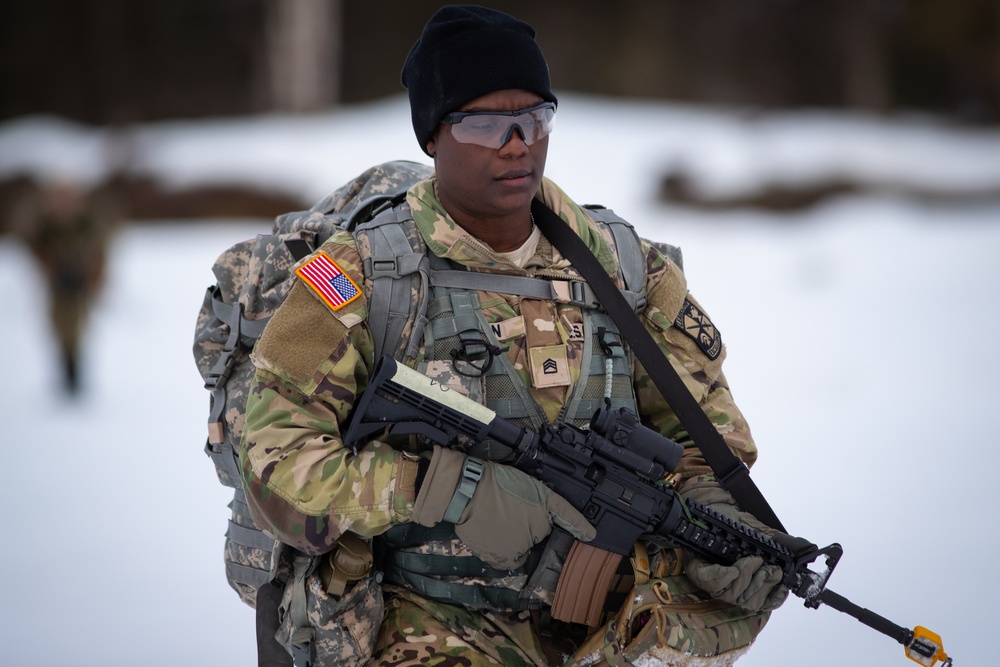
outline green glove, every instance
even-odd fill
[[[754,612],[774,610],[779,607],[788,596],[788,587],[781,585],[782,571],[776,565],[764,565],[760,556],[744,557],[729,566],[707,562],[689,554],[685,567],[686,576],[701,589],[718,599]],[[784,533],[771,528],[760,522],[751,514],[741,511],[732,496],[714,480],[697,480],[684,490],[683,497],[707,507],[731,519],[741,522],[778,541],[786,537]]]
[[[413,522],[430,527],[443,520],[454,523],[457,536],[478,557],[493,568],[509,570],[515,569],[524,563],[531,548],[549,535],[554,523],[579,539],[587,542],[595,537],[596,531],[583,516],[564,499],[530,476],[512,467],[468,457],[460,452],[435,446],[429,467],[417,495],[412,517]]]

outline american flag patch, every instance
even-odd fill
[[[331,309],[335,311],[350,303],[360,296],[361,291],[345,272],[325,253],[321,253],[297,269],[295,273],[315,291]]]

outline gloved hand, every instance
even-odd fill
[[[741,558],[731,565],[709,563],[689,554],[685,567],[685,573],[692,582],[715,598],[754,612],[774,610],[779,607],[788,596],[788,588],[781,584],[782,570],[775,565],[765,565],[759,556]],[[697,480],[683,490],[683,497],[707,507],[729,518],[743,523],[780,542],[796,539],[767,526],[748,513],[741,511],[732,496],[714,480]]]
[[[564,499],[530,476],[512,467],[468,457],[457,451],[435,446],[430,464],[417,495],[412,517],[413,522],[430,527],[445,519],[455,523],[457,536],[482,560],[492,567],[508,570],[517,568],[524,563],[531,548],[549,535],[554,524],[564,529],[580,540],[589,541],[595,537],[596,531],[583,516]],[[477,485],[471,481],[480,467],[482,471]]]

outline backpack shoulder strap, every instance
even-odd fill
[[[683,256],[681,248],[667,243],[645,239],[639,239],[637,233],[632,225],[611,210],[599,205],[584,205],[585,210],[597,222],[606,224],[612,232],[619,247],[623,247],[623,241],[630,244],[623,231],[626,228],[630,230],[630,236],[635,239],[637,243],[643,240],[655,248],[662,254],[670,259],[683,271]],[[641,257],[640,270],[637,277],[644,281],[645,265],[645,257]],[[635,246],[641,256],[641,245]],[[636,268],[630,267],[633,272]]]
[[[616,214],[610,209],[597,205],[589,205],[584,207],[587,213],[594,221],[607,227],[612,234],[618,255],[620,271],[627,291],[635,295],[644,305],[646,289],[646,258],[642,252],[640,240],[632,225]]]
[[[416,358],[426,322],[427,301],[429,296],[429,263],[426,246],[413,221],[409,206],[405,202],[381,211],[371,220],[357,226],[352,233],[356,240],[365,237],[370,252],[363,260],[365,277],[373,282],[368,306],[369,326],[374,340],[376,360],[386,353],[403,360]],[[359,241],[359,248],[365,247]]]

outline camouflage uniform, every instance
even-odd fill
[[[327,553],[346,530],[371,538],[410,520],[415,496],[416,459],[421,450],[375,441],[356,454],[340,442],[340,428],[366,384],[375,363],[367,300],[372,286],[364,279],[363,262],[370,253],[347,232],[337,232],[321,248],[362,290],[362,296],[335,310],[304,282],[296,282],[252,353],[257,373],[248,403],[240,460],[249,504],[258,526],[279,540],[309,554]],[[526,613],[468,609],[426,599],[403,589],[388,586],[387,617],[381,628],[373,664],[390,665],[429,659],[434,664],[549,664]],[[743,417],[733,401],[720,367],[725,355],[719,334],[688,292],[680,269],[645,241],[648,301],[641,318],[676,371],[737,454],[751,465],[757,452]],[[506,357],[546,421],[559,419],[580,375],[583,343],[578,334],[583,315],[576,305],[478,291],[478,300],[488,324],[502,331]],[[416,227],[431,253],[474,270],[557,279],[579,276],[544,237],[524,270],[509,263],[454,223],[437,200],[434,178],[411,187],[406,198]],[[686,447],[678,472],[686,479],[712,472],[641,365],[632,360],[632,388],[638,412],[648,424]],[[545,179],[538,196],[577,232],[612,276],[617,274],[613,240],[555,185]],[[443,380],[482,402],[481,387],[447,368],[422,346],[412,365],[427,374],[445,373]],[[564,350],[557,382],[543,381],[532,349]],[[512,587],[524,586],[524,581],[507,582]]]

